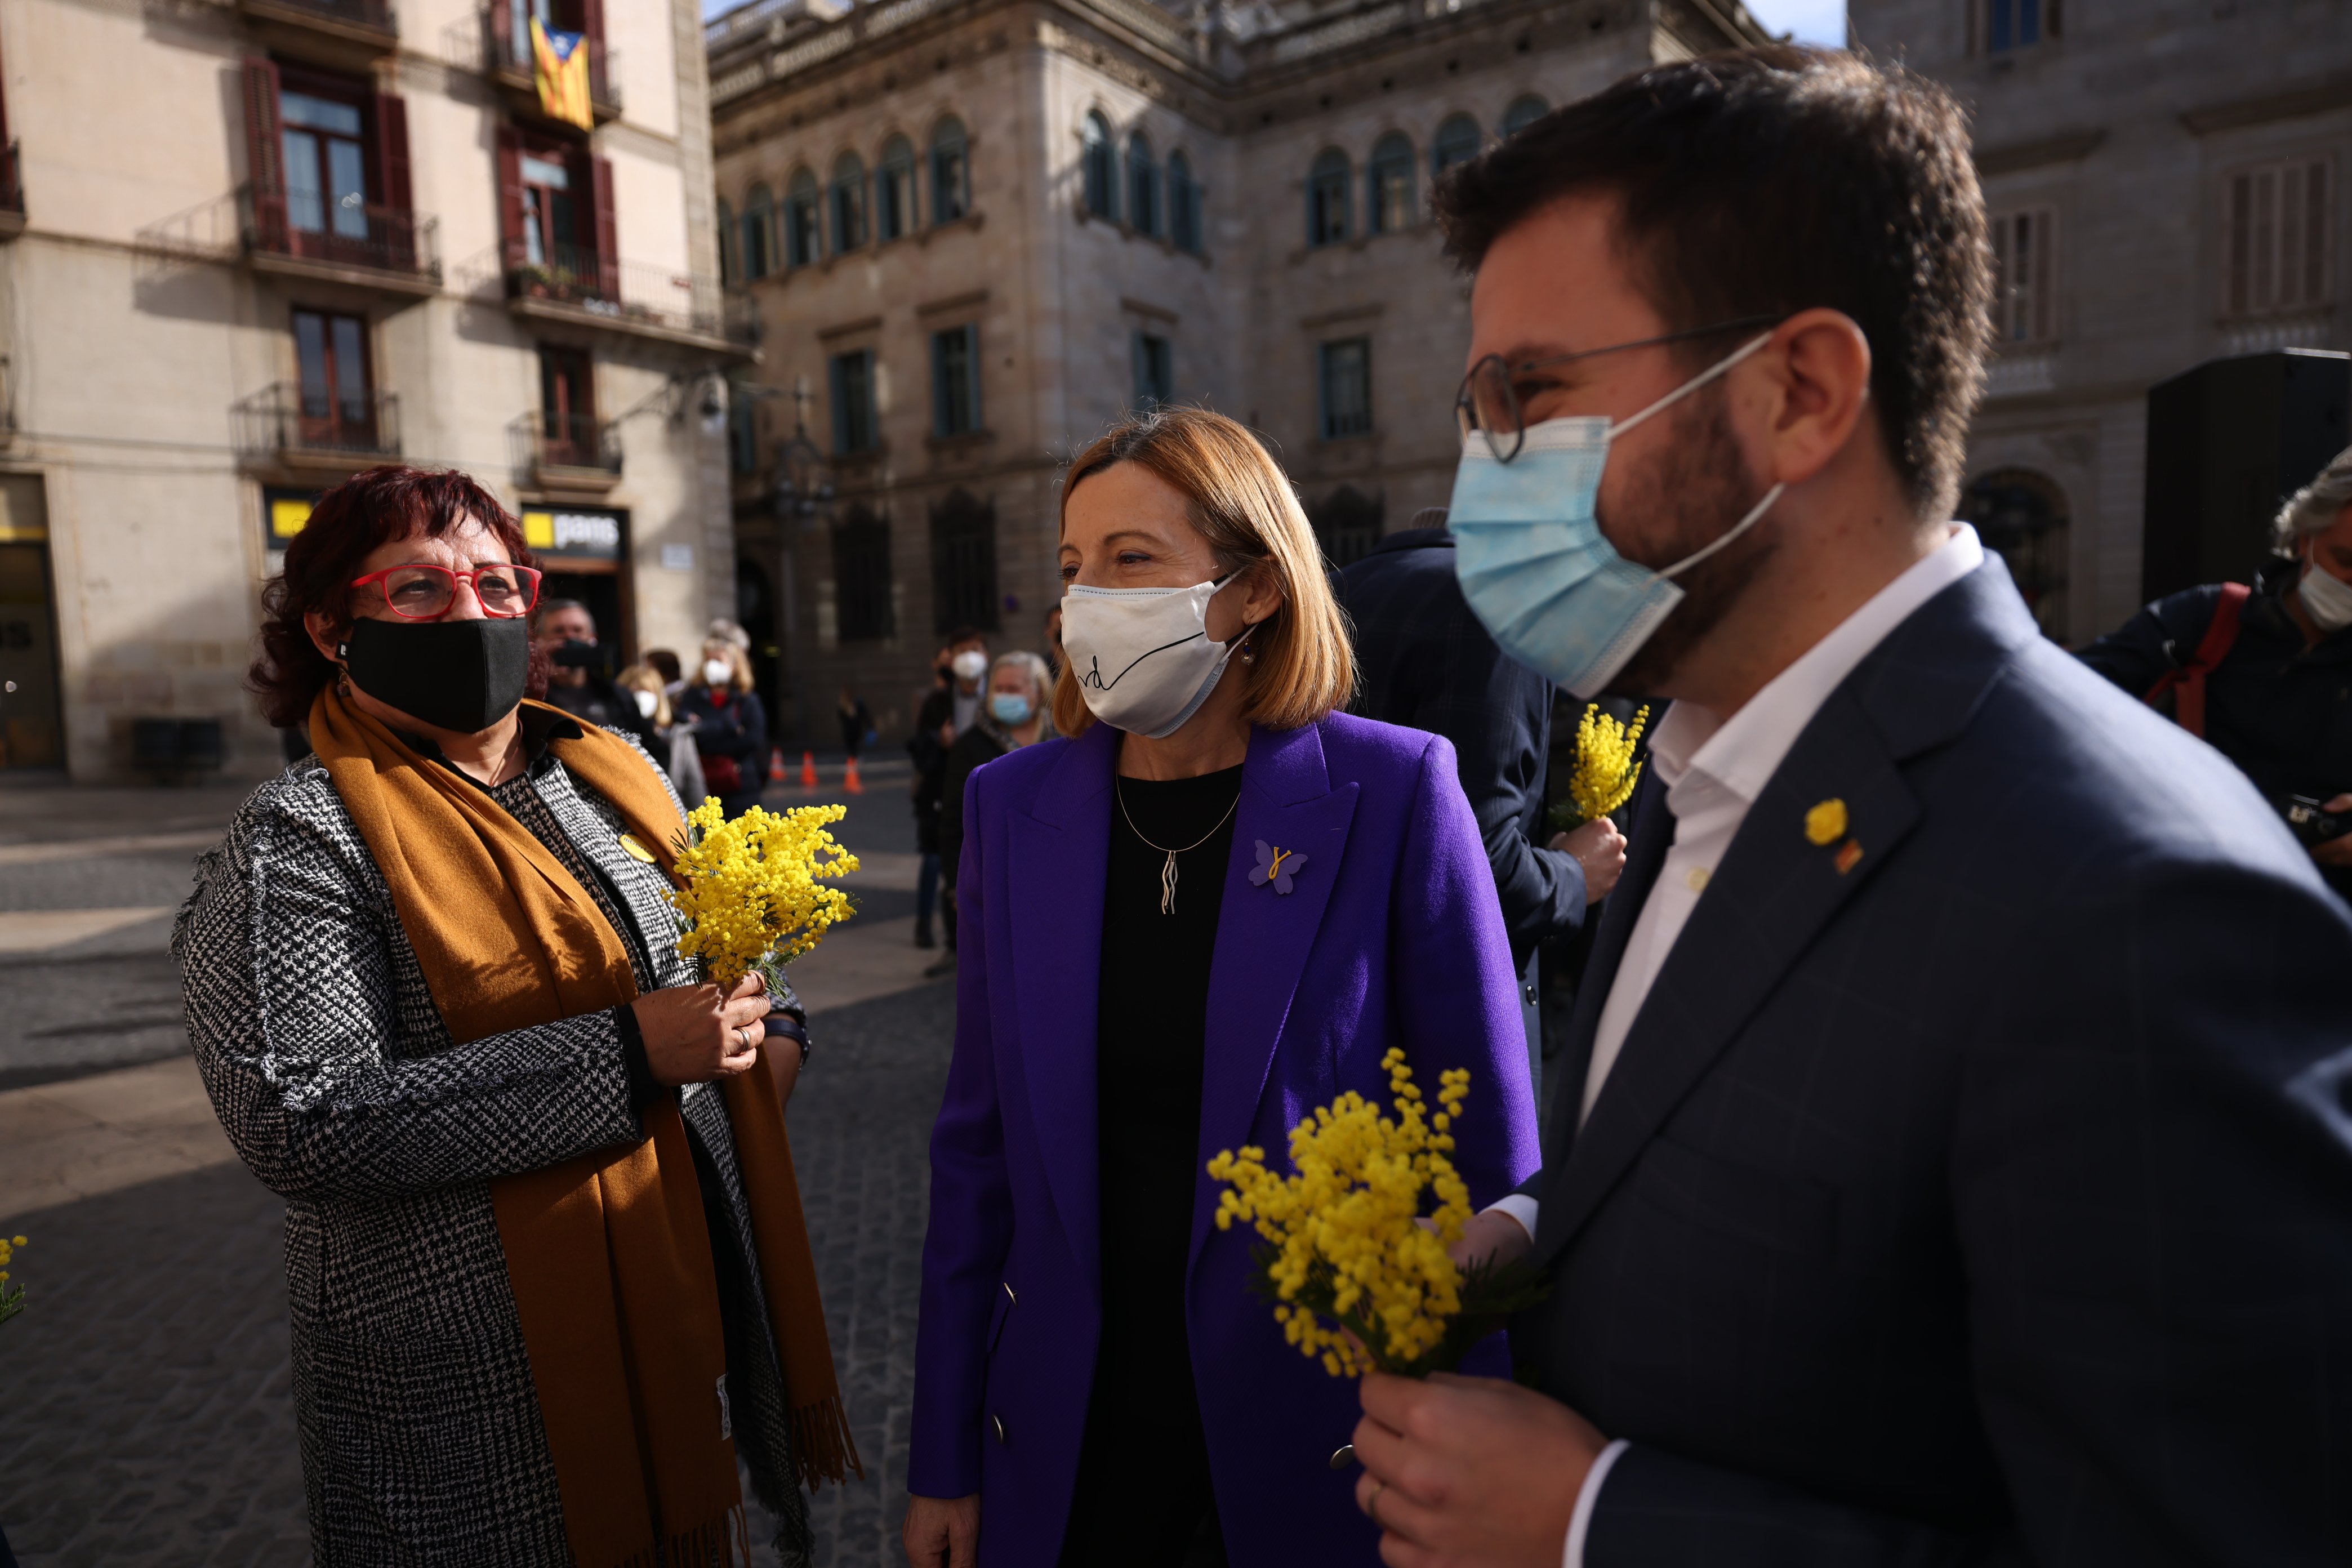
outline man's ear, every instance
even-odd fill
[[[1853,440],[1867,414],[1873,359],[1868,341],[1857,323],[1841,311],[1817,307],[1792,315],[1774,330],[1773,340],[1754,360],[1769,402],[1765,475],[1773,482],[1798,486],[1826,468]]]

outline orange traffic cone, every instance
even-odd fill
[[[852,756],[847,760],[844,788],[847,794],[863,794],[857,757]]]
[[[812,752],[804,752],[800,773],[800,784],[803,788],[811,789],[817,787],[818,781]]]
[[[772,747],[772,756],[768,770],[769,780],[781,781],[786,776],[786,763],[780,745]]]

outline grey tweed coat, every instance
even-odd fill
[[[195,889],[173,935],[196,1062],[225,1131],[256,1176],[288,1199],[285,1231],[294,1389],[315,1561],[324,1568],[353,1564],[570,1564],[561,1502],[489,1195],[488,1182],[642,1136],[618,1021],[607,1011],[453,1045],[393,907],[390,891],[321,764],[308,757],[248,797],[222,844],[199,858]],[[702,1172],[722,1290],[735,1437],[759,1498],[785,1525],[775,1545],[788,1564],[806,1560],[805,1509],[792,1476],[788,1412],[755,1268],[749,1220],[720,1092],[702,1084],[683,1090],[683,1114]],[[526,727],[538,753],[526,773],[489,792],[593,893],[629,949],[641,992],[688,983],[659,874],[619,848],[619,816],[545,752],[549,722]]]

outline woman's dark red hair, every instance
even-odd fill
[[[336,667],[319,652],[303,622],[307,614],[323,611],[343,625],[349,617],[349,583],[361,574],[361,563],[382,544],[400,538],[445,536],[469,517],[493,531],[516,564],[536,565],[519,522],[487,489],[465,473],[387,465],[362,471],[326,492],[286,550],[283,572],[265,584],[258,655],[246,680],[271,724],[286,729],[305,722],[317,695],[336,678]],[[534,653],[530,696],[543,696],[546,683],[542,659]]]

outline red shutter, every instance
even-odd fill
[[[521,155],[519,133],[510,126],[499,126],[497,131],[497,152],[501,237],[504,268],[510,271],[526,265],[527,251],[524,239],[524,193],[521,180],[520,161]]]
[[[492,69],[510,70],[515,68],[520,58],[519,41],[514,35],[511,5],[506,0],[489,0],[490,48]],[[527,45],[527,39],[520,42]]]
[[[611,161],[599,157],[590,158],[595,230],[595,246],[599,267],[599,294],[617,303],[620,299],[619,271],[620,258],[617,247],[617,228]]]
[[[244,61],[243,79],[250,193],[257,243],[262,249],[286,251],[289,244],[279,102],[279,75],[275,63],[256,56]]]
[[[404,271],[415,268],[415,252],[410,153],[404,100],[395,95],[378,94],[374,116],[377,198],[383,211],[370,217],[371,237],[379,242],[386,265]]]
[[[611,96],[606,78],[607,64],[603,0],[580,0],[581,30],[584,36],[589,55],[591,99],[593,103],[610,103]]]

